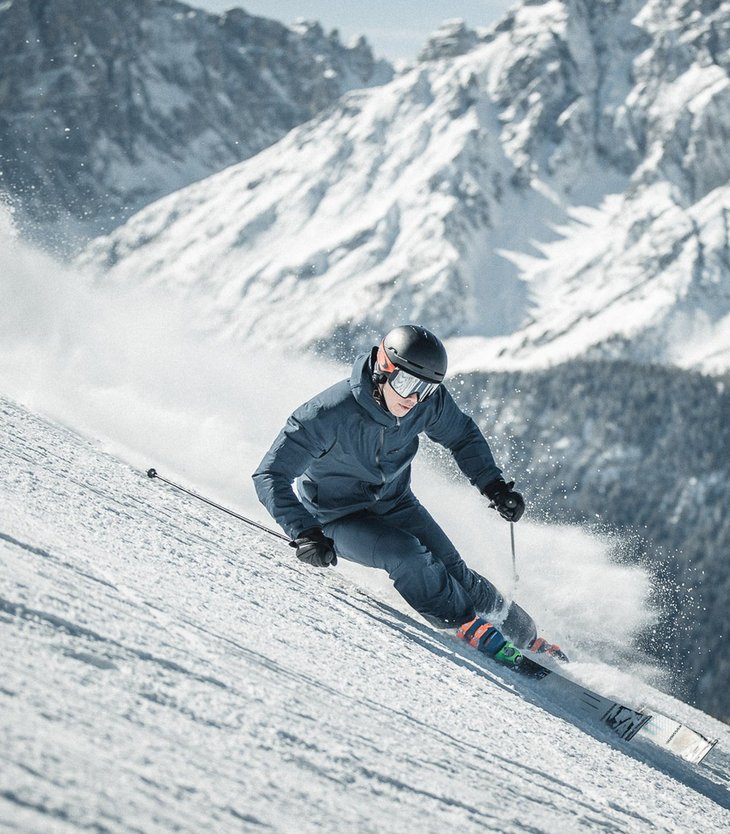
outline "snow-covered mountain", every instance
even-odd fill
[[[730,432],[728,391],[717,380],[679,369],[646,368],[627,362],[570,362],[545,371],[476,373],[448,381],[449,387],[484,429],[503,468],[517,480],[528,501],[527,521],[520,524],[518,550],[524,556],[525,535],[531,536],[521,585],[536,583],[529,602],[549,628],[572,622],[570,638],[597,630],[583,619],[595,606],[574,593],[578,576],[591,576],[590,545],[583,540],[551,543],[543,525],[530,534],[529,522],[599,524],[602,532],[619,530],[612,549],[623,563],[637,559],[650,573],[659,615],[636,624],[645,580],[617,583],[613,578],[594,582],[598,588],[609,588],[610,614],[601,608],[600,629],[615,646],[651,653],[672,669],[673,690],[714,716],[729,719],[730,655],[725,637],[730,571],[725,555],[730,547]],[[315,362],[311,356],[248,350],[245,345],[199,338],[195,304],[187,309],[165,294],[103,285],[91,288],[80,275],[31,250],[7,230],[0,213],[0,390],[87,435],[106,438],[112,449],[144,467],[149,460],[216,490],[235,488],[228,502],[240,506],[240,488],[295,405],[350,373],[347,367]],[[504,530],[485,532],[485,502],[466,485],[458,493],[429,467],[415,470],[416,493],[438,512],[447,530],[460,533],[464,552],[484,557],[483,572],[507,587]],[[261,510],[250,486],[245,512]]]
[[[550,0],[518,6],[496,27],[476,35],[451,24],[426,47],[427,60],[382,87],[350,93],[331,110],[296,129],[262,154],[149,206],[108,237],[95,241],[84,256],[108,279],[125,283],[148,282],[194,299],[208,328],[262,344],[279,337],[294,347],[367,343],[392,321],[413,319],[466,341],[452,346],[458,367],[526,368],[552,364],[577,356],[645,359],[716,371],[728,367],[730,339],[729,231],[730,179],[730,20],[722,3],[693,0]]]
[[[588,722],[542,686],[480,662],[476,654],[410,618],[350,580],[342,567],[322,572],[299,564],[288,547],[202,504],[167,489],[77,435],[2,398],[1,491],[3,511],[0,526],[0,633],[4,652],[0,680],[0,826],[5,831],[57,834],[81,831],[278,832],[499,832],[610,831],[726,832],[730,824],[730,729],[628,675],[617,675],[599,664],[579,664],[576,673],[676,714],[720,742],[703,765],[690,767],[638,737],[629,743]],[[619,586],[627,582],[626,570],[606,563],[594,566]],[[593,575],[585,575],[582,590],[601,605]]]
[[[344,91],[389,80],[393,71],[386,62],[375,60],[365,40],[345,47],[336,32],[326,34],[316,22],[288,27],[234,8],[219,17],[171,0],[126,0],[122,3],[66,0],[0,2],[0,189],[10,196],[27,231],[46,242],[54,233],[62,240],[75,233],[86,237],[109,230],[150,201],[252,155],[282,137],[288,130],[330,106]]]

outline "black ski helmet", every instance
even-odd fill
[[[441,383],[445,376],[447,368],[447,355],[444,345],[432,332],[418,325],[401,325],[390,330],[380,344],[377,357],[378,370],[384,373],[390,373],[398,367],[424,380]]]

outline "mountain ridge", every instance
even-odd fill
[[[208,328],[237,339],[264,343],[279,332],[297,349],[348,343],[362,347],[393,320],[418,320],[446,336],[473,337],[471,367],[510,367],[552,364],[578,356],[653,360],[722,372],[730,361],[730,292],[726,278],[729,260],[730,168],[724,149],[730,136],[730,31],[716,2],[698,16],[699,3],[681,0],[619,3],[551,0],[519,6],[463,54],[421,63],[380,88],[349,94],[329,112],[294,130],[271,150],[146,209],[110,236],[93,242],[81,259],[115,281],[145,281],[196,297]],[[679,341],[691,343],[690,359],[678,354]],[[326,303],[336,290],[341,294],[337,306]]]
[[[14,0],[0,8],[0,184],[16,208],[16,219],[28,237],[67,246],[113,227],[152,200],[254,154],[283,136],[289,129],[331,105],[346,89],[389,80],[394,70],[386,61],[376,60],[364,39],[344,47],[335,31],[327,35],[318,23],[303,23],[290,27],[234,9],[217,16],[172,0],[128,0],[123,4],[106,4],[98,0],[37,2]]]

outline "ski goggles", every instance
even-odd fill
[[[421,379],[402,369],[398,368],[388,376],[388,382],[395,392],[402,398],[408,398],[414,393],[418,395],[418,402],[423,401],[434,393],[438,388],[440,383]]]

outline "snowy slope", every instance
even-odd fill
[[[4,653],[0,682],[0,822],[4,830],[30,832],[114,831],[360,831],[616,831],[725,832],[730,824],[727,760],[721,756],[708,767],[685,766],[644,742],[622,743],[604,731],[576,725],[533,683],[480,664],[473,656],[355,586],[339,571],[315,571],[299,564],[288,548],[203,505],[174,494],[74,434],[4,399],[2,403],[0,628]],[[729,729],[664,696],[666,702],[730,746]]]
[[[94,242],[83,257],[104,279],[128,285],[143,281],[194,300],[208,329],[261,345],[276,337],[295,348],[364,343],[396,320],[416,319],[446,335],[471,338],[453,348],[463,367],[539,367],[577,356],[624,357],[722,372],[730,356],[730,297],[727,260],[730,160],[726,151],[730,132],[730,31],[721,4],[679,0],[599,2],[592,0],[554,0],[519,6],[487,34],[459,37],[467,54],[420,64],[383,87],[350,94],[329,112],[299,128],[262,154],[147,208],[112,235]]]

